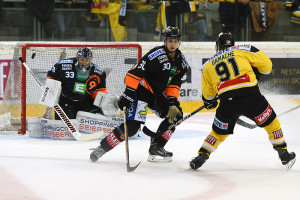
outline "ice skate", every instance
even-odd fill
[[[150,162],[171,162],[172,160],[173,153],[171,152],[166,151],[163,147],[159,147],[157,144],[157,143],[152,142],[149,149],[149,155],[147,160]],[[159,156],[159,158],[156,157]]]
[[[95,162],[107,152],[100,146],[102,145],[98,146],[97,148],[93,148],[89,149],[94,151],[90,154],[90,158],[92,162]]]
[[[198,156],[193,159],[190,163],[190,167],[195,170],[201,167],[206,161],[209,157],[209,154],[204,152],[200,152]]]
[[[291,169],[294,164],[296,160],[296,154],[293,152],[289,153],[286,148],[278,147],[273,148],[278,152],[279,157],[282,163],[285,167],[287,171]]]

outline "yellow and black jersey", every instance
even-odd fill
[[[239,45],[237,46],[233,46],[218,52],[207,61],[202,67],[202,95],[204,99],[210,100],[214,98],[217,94],[222,100],[222,96],[228,98],[238,95],[236,94],[241,95],[241,91],[245,88],[250,88],[256,86],[258,82],[257,81],[253,68],[257,68],[258,72],[261,74],[269,74],[272,69],[272,63],[270,59],[262,52],[253,46],[251,45]]]
[[[182,78],[186,73],[189,68],[189,65],[181,51],[177,49],[175,58],[173,59],[170,57],[165,48],[165,46],[159,46],[154,48],[144,55],[137,65],[132,69],[127,72],[126,77],[126,86],[134,89],[135,91],[139,86],[143,86],[153,94],[160,95],[165,92],[166,96],[171,96],[177,99],[179,95],[182,82]]]

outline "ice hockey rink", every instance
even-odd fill
[[[210,131],[214,113],[199,113],[178,126],[176,131],[167,145],[166,149],[173,152],[173,161],[169,163],[153,163],[147,162],[149,143],[149,138],[141,133],[139,138],[129,139],[130,157],[130,165],[134,166],[140,161],[142,162],[134,172],[128,173],[126,169],[125,143],[121,143],[114,150],[104,155],[96,164],[89,161],[90,148],[98,146],[100,141],[81,142],[41,139],[36,139],[18,135],[0,136],[0,200],[7,200],[70,200],[159,200],[254,200],[265,200],[300,199],[299,187],[300,183],[300,165],[298,160],[290,171],[285,170],[268,140],[267,133],[261,128],[249,129],[236,125],[235,133],[226,140],[200,169],[195,171],[190,169],[188,162],[197,155],[197,151]],[[299,124],[300,108],[279,117],[288,147],[288,151],[294,151],[299,157],[300,147],[300,137]],[[274,96],[270,102],[278,115],[298,105],[286,97]],[[155,131],[160,121],[156,116],[150,115],[146,124],[150,129]]]

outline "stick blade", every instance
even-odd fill
[[[141,162],[139,162],[136,166],[132,167],[128,164],[130,163],[127,163],[127,172],[132,172],[138,167]]]

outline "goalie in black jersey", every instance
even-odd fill
[[[92,60],[92,52],[89,48],[85,47],[79,49],[77,53],[76,57],[62,60],[57,63],[49,70],[47,76],[46,85],[47,87],[47,81],[57,82],[61,82],[61,94],[56,98],[59,98],[59,104],[65,112],[70,119],[75,119],[78,111],[83,111],[95,113],[102,113],[102,110],[98,106],[94,105],[94,101],[97,96],[98,92],[107,94],[106,85],[106,73],[102,68],[91,62]],[[60,119],[56,113],[55,119]]]
[[[161,118],[165,118],[159,128],[163,130],[170,125],[182,118],[182,110],[178,101],[179,94],[182,82],[182,78],[190,67],[184,56],[178,48],[181,41],[181,33],[177,27],[168,27],[164,32],[164,45],[153,48],[149,52],[144,55],[137,65],[127,72],[125,81],[126,87],[125,91],[120,97],[118,103],[120,109],[126,108],[127,112],[126,114],[127,118],[128,136],[132,136],[136,134],[140,128],[141,124],[145,124],[147,113],[147,107],[149,108]],[[99,146],[91,153],[90,158],[93,162],[97,161],[102,155],[112,149],[125,139],[124,134],[124,124],[116,128],[106,137],[101,141]],[[151,138],[148,161],[157,161],[156,156],[160,156],[167,161],[172,161],[172,153],[165,150],[164,147],[168,140],[169,140],[175,129],[164,132],[160,137]]]
[[[198,169],[204,164],[209,157],[228,136],[232,134],[237,120],[242,115],[247,117],[252,120],[260,127],[264,128],[268,134],[269,140],[273,147],[278,153],[282,163],[288,171],[293,165],[296,156],[294,152],[289,153],[280,124],[275,112],[266,99],[260,92],[257,80],[259,76],[271,73],[272,69],[272,62],[265,54],[250,44],[234,46],[234,40],[231,33],[221,33],[216,42],[216,47],[217,53],[208,60],[202,67],[202,98],[207,109],[212,109],[218,106],[218,99],[220,99],[220,104],[216,111],[211,133],[207,137],[199,150],[197,157],[190,162],[191,169]]]

